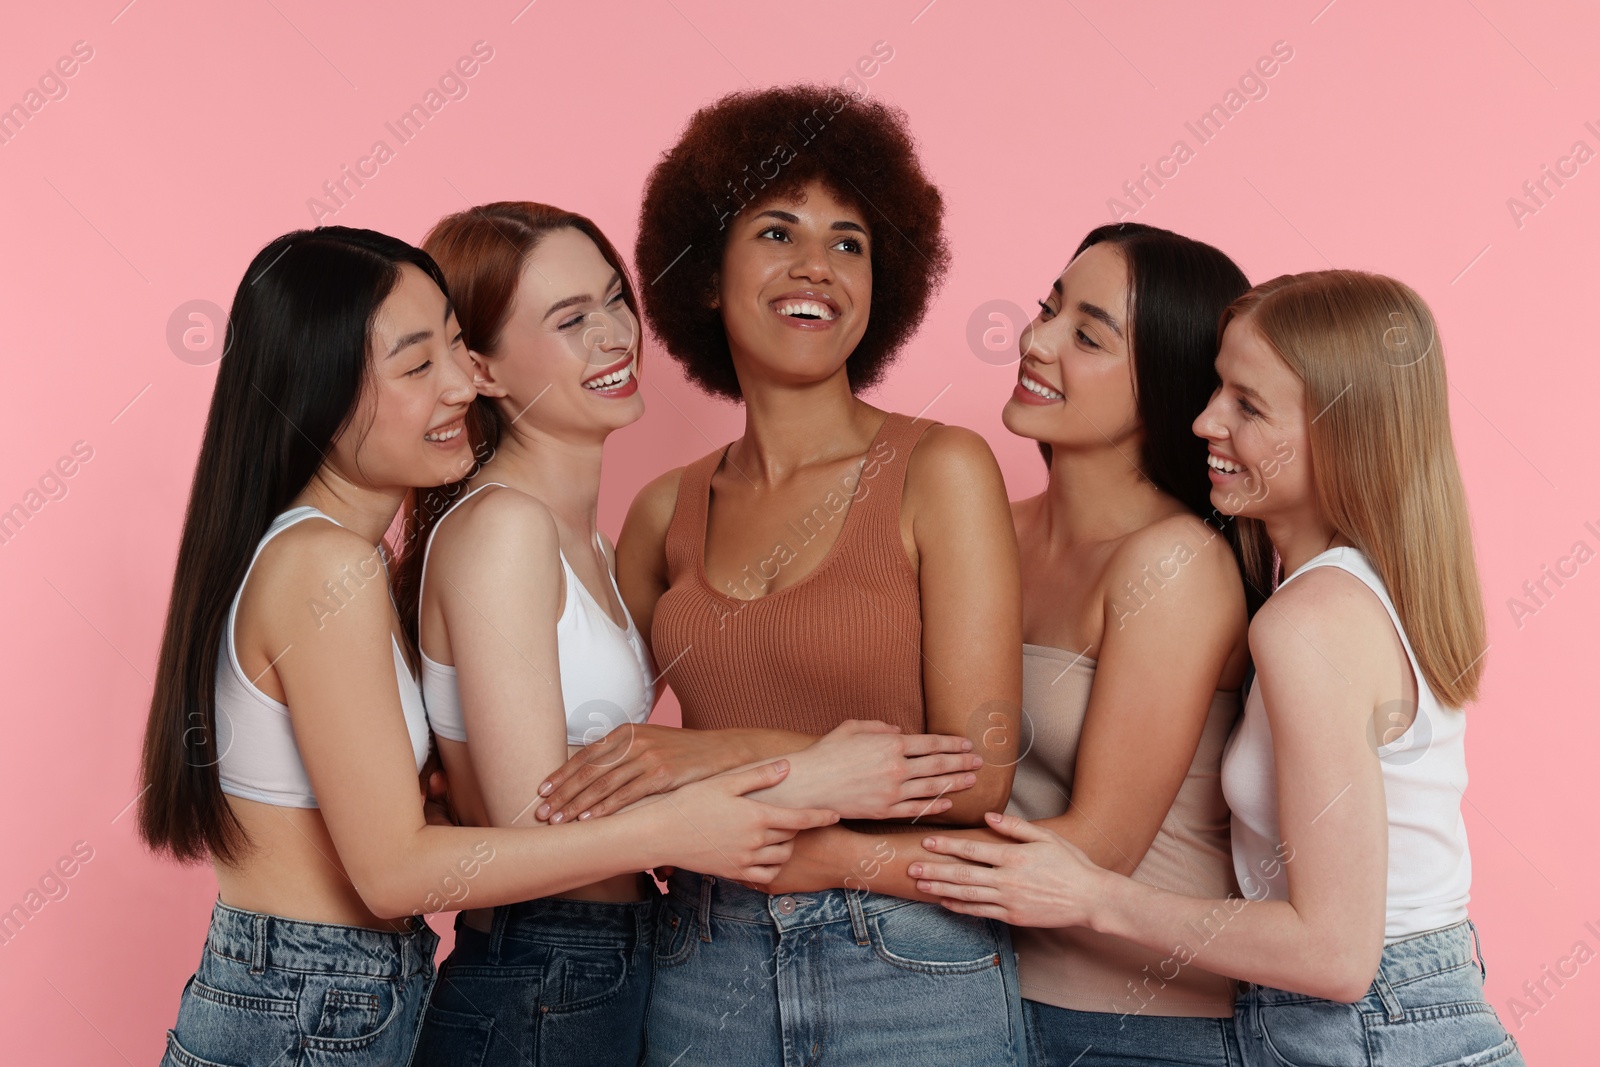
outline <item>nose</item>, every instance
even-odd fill
[[[833,273],[826,250],[826,238],[820,239],[801,237],[795,241],[794,259],[789,272],[792,278],[808,280],[813,283],[822,283],[831,282]]]
[[[477,389],[473,381],[470,358],[464,345],[459,350],[450,353],[450,357],[441,362],[440,389],[440,402],[449,405],[470,403],[477,395]]]
[[[1218,397],[1221,389],[1214,391],[1208,404],[1195,419],[1192,425],[1192,432],[1198,437],[1209,440],[1217,439],[1222,436],[1215,412]]]
[[[613,309],[591,313],[589,322],[582,332],[581,339],[585,354],[592,352],[602,354],[604,362],[611,362],[634,347],[638,334],[637,319],[624,302]]]

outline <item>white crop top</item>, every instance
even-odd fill
[[[556,626],[561,689],[569,746],[582,746],[599,740],[623,722],[645,723],[653,706],[655,694],[649,650],[623,603],[626,628],[619,627],[592,596],[561,553],[560,557],[565,576],[565,599]],[[438,663],[422,653],[422,688],[428,721],[436,735],[459,742],[467,742],[455,666]],[[483,483],[456,501],[437,520],[425,546],[418,602],[420,608],[425,587],[427,559],[433,536],[450,512],[481,489],[504,483]],[[611,581],[620,604],[622,599],[613,574]]]
[[[1280,587],[1314,567],[1335,566],[1356,576],[1378,596],[1398,633],[1417,682],[1418,705],[1413,723],[1400,737],[1378,748],[1388,819],[1388,854],[1385,943],[1453,924],[1466,918],[1471,876],[1471,863],[1461,805],[1467,780],[1463,741],[1466,716],[1461,709],[1443,707],[1428,685],[1381,578],[1364,555],[1354,547],[1338,547],[1315,556],[1283,580]],[[1279,843],[1276,774],[1269,721],[1264,709],[1259,683],[1251,686],[1242,716],[1223,754],[1222,790],[1232,812],[1231,827],[1235,873],[1244,896],[1254,899],[1287,899],[1293,842]]]
[[[306,505],[287,510],[275,518],[260,542],[230,607],[220,649],[216,678],[216,708],[219,779],[223,793],[278,806],[310,808],[319,807],[299,754],[287,705],[268,697],[254,685],[241,668],[234,643],[235,620],[242,592],[257,558],[269,540],[288,527],[309,518],[322,518],[342,526],[314,506]],[[402,708],[418,772],[426,760],[430,743],[421,691],[406,662],[397,640],[390,634]]]

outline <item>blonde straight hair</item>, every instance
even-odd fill
[[[1427,684],[1445,706],[1461,707],[1476,698],[1484,665],[1485,621],[1464,492],[1450,430],[1446,374],[1435,320],[1418,294],[1397,279],[1345,269],[1280,276],[1249,290],[1222,313],[1218,337],[1232,319],[1245,319],[1304,382],[1314,487],[1321,510],[1333,527],[1370,560],[1387,588]],[[1274,554],[1261,520],[1239,519],[1247,576],[1261,588],[1275,588]]]

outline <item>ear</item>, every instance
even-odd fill
[[[479,395],[498,398],[508,396],[508,388],[496,381],[492,364],[482,355],[469,349],[468,353],[472,367],[473,383]]]
[[[714,310],[720,308],[720,271],[713,274],[708,284],[709,301],[708,306]]]

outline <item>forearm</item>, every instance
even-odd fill
[[[451,911],[470,898],[472,907],[487,907],[556,895],[618,874],[647,869],[667,860],[639,817],[620,813],[616,817],[589,821],[581,825],[541,826],[529,828],[486,828],[420,825],[395,847],[385,850],[386,860],[370,872],[351,871],[359,893],[375,914],[385,918],[437,912],[448,902]],[[466,896],[448,890],[465,884]]]
[[[1316,925],[1307,921],[1289,900],[1251,900],[1233,895],[1226,899],[1198,899],[1170,892],[1108,872],[1089,917],[1090,928],[1134,942],[1154,951],[1172,954],[1177,961],[1250,982],[1345,1002],[1360,999],[1373,979],[1382,945],[1361,947],[1341,924]]]

